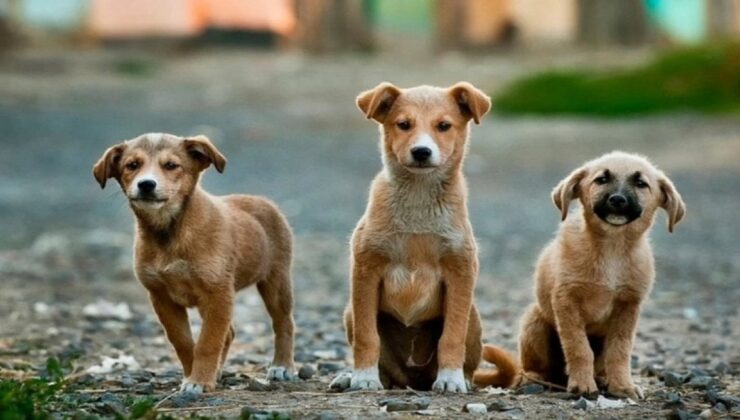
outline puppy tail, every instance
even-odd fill
[[[492,386],[497,387],[508,388],[515,384],[517,380],[519,369],[518,364],[514,356],[502,348],[488,344],[483,346],[482,353],[482,358],[488,362],[496,365],[496,369],[480,369],[476,370],[473,376],[473,382],[476,386],[481,387]]]

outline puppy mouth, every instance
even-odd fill
[[[594,211],[600,219],[606,223],[612,226],[619,227],[627,225],[633,222],[638,219],[641,215],[642,211],[615,212],[608,212]]]
[[[425,163],[421,163],[415,162],[410,164],[405,164],[404,166],[409,172],[417,174],[422,174],[429,173],[433,171],[439,167],[436,165]]]
[[[169,198],[155,197],[130,197],[129,199],[132,203],[136,205],[147,206],[155,206],[163,204],[167,202]]]

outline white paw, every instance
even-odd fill
[[[267,379],[270,381],[290,381],[295,379],[295,374],[290,370],[292,369],[281,366],[272,366],[268,368],[267,375]]]
[[[364,369],[357,369],[353,371],[350,386],[351,389],[366,390],[378,391],[384,389],[380,381],[377,366],[372,368]]]
[[[196,395],[201,395],[204,391],[204,387],[199,384],[189,382],[187,378],[183,380],[180,389],[180,393],[190,393]]]
[[[433,384],[432,389],[439,392],[467,393],[467,387],[462,369],[440,369],[438,372],[437,378]]]

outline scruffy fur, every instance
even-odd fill
[[[653,256],[648,236],[657,209],[662,208],[667,212],[669,232],[685,216],[685,204],[671,181],[644,157],[620,152],[613,152],[587,163],[570,174],[553,191],[552,198],[564,221],[556,237],[540,255],[535,272],[537,301],[529,307],[523,317],[519,343],[519,355],[523,381],[546,381],[566,385],[570,392],[581,394],[596,394],[600,384],[612,395],[637,399],[642,397],[642,392],[633,382],[630,369],[630,356],[642,302],[651,290],[655,274]],[[625,214],[633,207],[631,217],[615,216],[605,209],[606,200],[615,193],[626,197]],[[576,198],[581,204],[581,214],[568,216],[569,203]]]
[[[355,229],[351,242],[351,298],[345,313],[345,325],[354,356],[354,369],[351,380],[351,388],[375,390],[397,386],[453,392],[467,392],[467,384],[481,359],[481,331],[479,315],[473,301],[473,292],[478,273],[477,247],[468,218],[466,185],[462,172],[463,159],[466,152],[470,119],[477,124],[490,108],[490,99],[470,84],[462,82],[448,88],[423,86],[403,90],[385,82],[357,97],[357,105],[367,118],[380,124],[380,145],[384,167],[372,182],[367,210]],[[421,146],[429,149],[429,159],[420,163],[414,159],[414,149]]]
[[[275,337],[275,355],[267,377],[274,380],[290,379],[293,371],[293,338],[294,332],[292,286],[290,277],[292,236],[288,223],[273,203],[261,197],[244,195],[212,196],[199,186],[200,174],[212,164],[220,173],[224,170],[226,159],[205,136],[182,138],[170,134],[150,133],[116,145],[107,150],[93,168],[94,178],[104,187],[108,179],[113,178],[119,183],[136,217],[135,258],[135,271],[138,278],[148,291],[152,305],[183,367],[184,375],[182,390],[197,392],[213,390],[235,334],[231,323],[236,292],[255,283],[272,320]],[[192,337],[187,311],[189,307],[197,308],[204,322],[196,343]],[[143,189],[146,182],[155,182],[156,188],[148,192]]]

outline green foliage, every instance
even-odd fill
[[[21,381],[15,380],[6,380],[0,381],[0,417],[4,420],[27,419],[45,419],[49,417],[47,406],[64,386],[64,378],[60,362],[54,358],[50,358],[47,362],[45,370],[40,377]]]
[[[118,60],[113,65],[113,69],[118,73],[126,76],[135,77],[146,77],[154,75],[157,70],[157,66],[155,62],[147,59],[131,58]]]
[[[642,67],[630,70],[599,73],[580,71],[555,71],[542,73],[516,81],[494,99],[494,109],[501,113],[576,114],[602,116],[619,116],[680,110],[696,110],[706,112],[740,111],[740,44],[719,44],[678,50],[660,55],[652,62]]]

